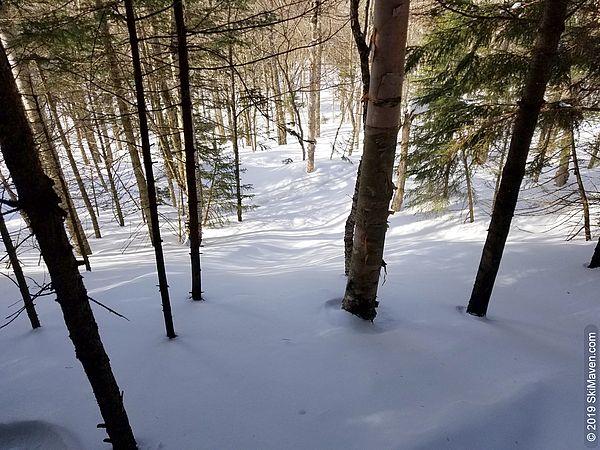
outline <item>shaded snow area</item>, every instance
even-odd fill
[[[489,222],[483,205],[476,212],[476,223],[464,224],[465,211],[456,210],[435,216],[408,210],[391,216],[386,251],[387,274],[379,292],[380,312],[373,325],[339,310],[344,288],[342,236],[358,161],[328,160],[331,149],[326,143],[317,150],[317,172],[307,175],[296,145],[261,152],[241,154],[246,171],[243,181],[254,185],[254,209],[246,213],[246,221],[206,231],[202,259],[205,302],[193,302],[187,297],[190,289],[188,251],[164,225],[165,250],[177,339],[170,341],[165,337],[152,249],[131,237],[140,223],[130,221],[124,229],[112,224],[109,212],[102,215],[105,238],[93,240],[92,272],[83,274],[91,296],[130,318],[128,322],[95,305],[94,309],[140,448],[148,450],[245,449],[560,450],[584,448],[584,327],[589,324],[600,325],[600,272],[585,268],[595,243],[565,240],[565,230],[552,229],[553,218],[516,217],[486,320],[464,314]],[[0,449],[103,449],[104,431],[95,427],[102,419],[68,337],[58,305],[48,296],[37,300],[42,329],[30,331],[25,315],[0,332]],[[15,286],[3,276],[0,282],[2,316],[10,315],[19,296]],[[44,274],[33,249],[22,255],[26,273],[42,283]],[[16,217],[8,224],[16,230]],[[290,156],[294,163],[281,163]]]

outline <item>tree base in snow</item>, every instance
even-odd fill
[[[373,321],[377,314],[376,309],[379,303],[379,302],[374,299],[370,300],[356,297],[349,293],[348,294],[348,288],[342,303],[342,309],[363,319]]]

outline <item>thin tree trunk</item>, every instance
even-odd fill
[[[321,0],[314,0],[312,4],[313,6],[313,12],[311,18],[311,43],[312,47],[310,53],[310,71],[309,90],[308,113],[308,130],[307,173],[312,173],[315,169],[315,150],[317,142],[318,126],[320,112],[318,106],[319,99],[318,92],[320,88],[320,74],[319,47],[320,33],[319,20],[321,4]]]
[[[4,215],[0,212],[0,233],[12,267],[20,293],[24,303],[24,308],[27,314],[33,329],[35,329],[41,326],[34,305],[24,274],[9,232],[4,219]]]
[[[537,146],[537,154],[534,159],[534,164],[532,172],[532,179],[536,182],[538,182],[540,176],[544,166],[548,149],[551,141],[556,134],[556,130],[552,123],[547,126],[544,126],[540,131],[540,137]]]
[[[98,133],[100,137],[100,147],[105,164],[113,204],[115,208],[117,221],[121,227],[125,226],[124,218],[118,193],[113,174],[113,154],[105,121],[100,122],[94,112],[93,117],[96,127],[99,128]]]
[[[213,109],[215,117],[215,131],[218,136],[222,138],[226,135],[222,107],[219,94],[215,92],[213,95],[214,108]]]
[[[571,139],[570,144],[574,168],[574,173],[576,177],[580,197],[582,205],[584,222],[584,230],[586,241],[591,241],[592,238],[591,233],[590,214],[589,209],[589,203],[583,180],[581,176],[579,162],[577,156],[575,137],[572,127],[571,129],[570,135]]]
[[[90,119],[91,113],[86,110],[86,119],[83,123],[85,134],[93,161],[96,174],[105,192],[109,190],[105,180],[100,166],[101,162],[101,156],[98,147],[94,130]],[[85,99],[82,99],[81,104],[85,106],[86,105],[93,110],[94,106],[91,100],[91,95],[89,91],[87,93],[87,104]]]
[[[177,32],[178,53],[181,107],[183,120],[186,164],[186,175],[188,195],[188,212],[192,286],[191,295],[193,300],[202,300],[200,252],[199,209],[198,205],[197,186],[196,169],[196,152],[194,146],[194,139],[191,96],[190,91],[189,69],[186,28],[184,18],[184,9],[183,0],[176,0],[173,6]]]
[[[316,72],[318,73],[318,77],[317,82],[318,86],[316,98],[315,110],[316,136],[317,138],[321,136],[321,88],[322,66],[322,44],[318,44],[316,50],[317,67]],[[318,29],[318,36],[319,42],[322,38],[321,33],[321,22],[319,18]]]
[[[304,133],[300,111],[296,102],[296,95],[297,89],[295,89],[288,72],[281,67],[288,91],[290,115],[292,116],[294,122],[298,127],[298,132],[297,132],[286,127],[287,131],[296,137],[301,148],[302,156],[302,160],[306,161],[306,149],[304,137]]]
[[[561,149],[560,153],[559,166],[555,175],[554,180],[557,187],[561,187],[566,185],[570,175],[569,170],[569,163],[571,159],[571,139],[572,129],[570,130],[564,130],[563,135],[561,141]]]
[[[76,245],[77,252],[82,256],[87,271],[91,270],[87,255],[91,254],[91,250],[76,210],[66,183],[58,155],[51,135],[47,125],[48,121],[43,109],[39,102],[39,99],[34,90],[31,74],[27,65],[22,65],[21,69],[24,81],[29,91],[23,98],[27,103],[29,109],[33,119],[32,121],[38,135],[44,144],[39,147],[43,150],[43,159],[49,174],[54,181],[55,188],[67,213],[67,226]]]
[[[62,144],[65,151],[75,178],[84,203],[90,217],[96,238],[102,238],[101,233],[97,217],[84,185],[79,169],[73,155],[71,146],[60,121],[56,103],[56,100],[46,87],[46,95],[52,116]]]
[[[76,143],[77,143],[76,147],[79,148],[82,159],[83,165],[85,166],[89,166],[90,162],[84,147],[83,142],[83,136],[80,127],[76,126],[74,126],[75,131]]]
[[[396,212],[400,211],[403,204],[407,174],[408,158],[409,144],[410,130],[412,119],[412,113],[405,109],[401,130],[400,154],[397,172],[397,185],[391,205],[391,209]]]
[[[153,244],[155,251],[156,263],[166,331],[167,336],[171,339],[176,337],[173,324],[166,272],[159,224],[155,182],[153,173],[152,160],[149,137],[144,91],[138,44],[132,0],[125,0],[126,16],[132,55],[136,93],[137,107],[140,124],[140,132],[142,143],[142,151],[146,176],[149,207]]]
[[[360,0],[350,0],[350,18],[351,28],[356,47],[359,55],[361,75],[363,91],[361,97],[361,101],[365,101],[368,96],[370,81],[370,73],[369,64],[370,48],[366,41],[366,29],[369,27],[365,23],[365,32],[361,28],[359,17],[359,8]],[[363,111],[363,118],[362,123],[366,122],[367,111],[366,102]],[[364,21],[368,21],[368,15],[369,1],[368,0],[365,10],[367,14]]]
[[[171,153],[175,160],[176,165],[174,165],[174,174],[177,174],[176,178],[178,182],[179,187],[185,189],[185,167],[184,163],[182,139],[180,128],[183,126],[175,101],[171,93],[171,89],[165,78],[161,77],[159,81],[161,96],[164,104],[167,105],[167,114],[168,122],[171,130],[171,139],[173,146]]]
[[[358,142],[360,130],[360,126],[364,124],[366,120],[368,107],[368,94],[370,87],[370,72],[369,63],[370,47],[366,44],[365,33],[361,29],[359,18],[359,0],[350,0],[350,17],[352,33],[359,55],[362,85],[362,90],[361,103],[364,104],[362,118],[358,125],[358,131],[355,127],[355,140]],[[345,275],[349,276],[352,256],[358,199],[360,186],[360,179],[362,162],[361,158],[357,172],[354,194],[352,200],[351,209],[345,224],[344,240],[345,256],[344,254],[345,268]],[[368,10],[370,2],[368,0],[366,10]],[[368,28],[365,23],[365,30]]]
[[[238,118],[236,104],[236,94],[235,71],[233,64],[233,49],[231,44],[229,50],[230,78],[230,96],[229,100],[230,108],[230,119],[231,137],[234,155],[234,170],[236,186],[236,198],[237,204],[236,208],[237,212],[237,218],[238,222],[242,222],[242,198],[241,189],[240,166],[238,127]]]
[[[344,238],[344,245],[345,249],[344,256],[344,272],[347,277],[349,275],[351,266],[353,245],[354,232],[356,221],[356,210],[359,193],[359,182],[361,174],[362,158],[358,166],[356,177],[355,188],[352,200],[351,211],[345,223]]]
[[[565,26],[566,13],[569,0],[545,0],[541,25],[539,29],[522,97],[519,104],[506,163],[482,255],[475,282],[467,310],[472,315],[485,316],[498,271],[518,199],[520,186],[524,176],[526,163],[530,145],[544,97],[545,90],[556,58],[558,43]]]
[[[0,182],[2,185],[3,189],[7,192],[9,196],[12,201],[16,201],[17,197],[15,193],[11,187],[8,181],[4,176],[0,170]]]
[[[53,190],[51,181],[43,172],[36,152],[34,139],[22,105],[4,48],[0,42],[0,94],[0,146],[7,166],[12,175],[19,197],[19,205],[29,218],[51,278],[53,287],[78,358],[86,372],[102,414],[111,443],[116,450],[131,450],[137,447],[123,403],[122,395],[111,369],[109,359],[103,347],[89,302],[87,292],[77,268],[78,264],[73,253],[63,226],[64,211],[59,206],[60,199]]]
[[[276,123],[277,127],[278,145],[287,145],[287,140],[286,123],[285,112],[282,104],[284,100],[282,96],[279,73],[279,64],[272,64],[270,66],[273,83]]]
[[[167,119],[165,116],[160,94],[161,90],[160,84],[165,83],[164,78],[164,72],[158,68],[152,63],[153,59],[160,59],[160,50],[156,44],[149,45],[147,38],[148,34],[142,26],[140,28],[142,43],[141,48],[145,63],[145,71],[154,75],[149,81],[152,90],[148,94],[153,113],[148,115],[152,129],[159,142],[159,146],[163,158],[169,195],[172,205],[177,209],[177,197],[175,193],[174,183],[180,184],[179,173],[175,164],[169,141],[169,135],[173,132],[167,124]],[[174,105],[164,105],[166,109]],[[177,135],[179,136],[178,130],[175,130]],[[150,33],[153,29],[150,25]]]
[[[385,266],[383,255],[385,236],[388,225],[389,205],[393,192],[392,173],[399,125],[409,11],[409,0],[400,3],[395,0],[376,0],[374,22],[375,35],[370,89],[360,181],[350,272],[343,301],[342,308],[364,319],[373,321],[378,303],[376,299],[381,268]]]
[[[469,166],[466,151],[465,153],[464,148],[461,152],[462,154],[462,158],[463,166],[465,173],[467,189],[468,204],[469,214],[469,222],[472,223],[474,222],[474,203],[472,185],[471,174],[471,170]]]
[[[153,225],[150,219],[149,193],[137,147],[128,106],[125,100],[126,96],[126,92],[119,74],[119,67],[115,52],[112,47],[110,30],[106,15],[102,11],[103,7],[99,0],[95,0],[98,8],[98,14],[100,17],[100,31],[104,46],[105,53],[108,61],[108,66],[110,78],[115,90],[115,96],[121,122],[125,136],[127,148],[131,161],[138,189],[142,213],[149,229],[149,234],[152,240],[153,232]]]
[[[596,139],[593,145],[593,148],[590,156],[590,160],[587,167],[589,169],[591,169],[595,167],[599,164],[600,164],[600,134]]]

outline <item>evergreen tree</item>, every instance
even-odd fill
[[[535,43],[527,76],[512,133],[510,145],[486,240],[476,279],[467,310],[472,315],[485,316],[516,206],[521,183],[524,176],[527,157],[546,89],[556,57],[560,36],[564,30],[569,0],[545,0],[543,15]]]

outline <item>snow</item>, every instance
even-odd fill
[[[189,251],[164,227],[165,253],[177,339],[170,341],[165,336],[152,252],[139,238],[131,243],[131,233],[140,225],[130,216],[127,228],[117,228],[107,211],[101,216],[105,238],[93,240],[92,272],[83,274],[91,296],[130,318],[126,321],[94,305],[101,334],[122,391],[135,435],[142,449],[410,449],[558,450],[584,448],[583,330],[587,324],[600,322],[599,272],[585,268],[595,245],[578,240],[566,242],[562,230],[543,228],[554,218],[516,217],[486,320],[464,314],[485,237],[488,217],[478,208],[474,224],[464,224],[464,210],[433,216],[406,210],[391,217],[386,247],[387,274],[379,292],[379,315],[371,325],[339,309],[345,285],[342,238],[359,156],[351,156],[354,164],[329,156],[336,124],[326,126],[317,152],[317,171],[307,175],[296,143],[257,153],[243,151],[244,181],[254,185],[254,209],[246,213],[244,223],[206,230],[202,261],[205,302],[189,301]],[[42,328],[31,332],[25,315],[0,332],[0,449],[103,449],[104,431],[95,427],[102,420],[87,381],[73,351],[57,304],[46,296],[37,302]],[[19,297],[15,286],[3,276],[0,280],[1,306],[8,316]],[[22,255],[26,274],[41,282],[44,274],[34,250]],[[19,221],[15,218],[8,224],[15,230]],[[281,164],[289,156],[294,163]]]

